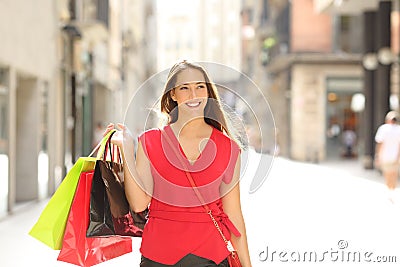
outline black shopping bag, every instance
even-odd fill
[[[93,176],[90,200],[89,222],[86,235],[90,237],[116,235],[141,237],[145,223],[146,223],[148,210],[139,213],[131,212],[129,204],[125,195],[123,177],[123,163],[114,161],[112,156],[110,161],[105,160],[108,151],[105,151],[103,158],[96,161],[96,165]],[[109,151],[112,151],[110,142],[109,144]]]

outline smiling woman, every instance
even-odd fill
[[[192,112],[197,111],[199,115],[203,116],[203,111],[205,107],[207,100],[208,96],[206,84],[205,82],[190,82],[190,79],[194,81],[199,80],[194,76],[202,74],[196,70],[186,70],[188,71],[183,71],[179,77],[183,77],[183,83],[174,88],[170,91],[171,97],[178,105],[181,109],[182,112],[181,116],[189,115],[184,113],[188,111],[187,107]],[[177,82],[180,84],[180,81]]]
[[[177,121],[180,104],[190,99],[190,94],[194,93],[197,98],[206,97],[207,99],[204,109],[200,116],[207,124],[211,125],[221,131],[224,131],[229,134],[229,133],[225,117],[220,102],[220,98],[216,86],[212,83],[206,70],[202,66],[184,61],[176,64],[171,68],[168,77],[161,100],[161,112],[169,115],[169,123],[174,123]],[[187,91],[186,99],[183,92],[181,102],[173,99],[176,93],[180,93],[175,89],[183,87],[183,91]],[[196,90],[188,90],[191,88],[187,85],[191,83],[200,86],[196,87]],[[206,96],[205,94],[203,86],[206,86]],[[185,121],[184,118],[181,118],[181,121]],[[186,121],[192,121],[190,119]]]
[[[170,69],[161,100],[161,111],[168,116],[169,120],[167,125],[160,129],[150,129],[141,134],[138,139],[136,158],[128,151],[134,151],[134,139],[125,125],[119,124],[121,131],[117,131],[113,136],[112,142],[121,147],[124,165],[125,185],[126,195],[132,209],[137,212],[144,210],[149,207],[149,218],[143,232],[141,248],[142,258],[141,267],[158,266],[229,266],[229,261],[234,255],[238,255],[243,266],[251,266],[248,249],[245,225],[240,205],[239,179],[240,175],[240,147],[230,135],[218,93],[204,68],[200,65],[184,61],[176,64]],[[115,127],[111,123],[107,128],[107,132]],[[232,244],[238,250],[238,254],[232,251]]]

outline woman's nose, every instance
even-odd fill
[[[193,98],[191,99],[196,98],[196,92],[194,87],[191,87],[190,90],[190,97]]]

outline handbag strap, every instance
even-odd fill
[[[172,142],[172,141],[168,135],[164,130],[165,129],[161,129],[161,133],[165,138],[177,157],[180,161],[184,168],[185,173],[188,180],[196,195],[205,209],[207,213],[210,217],[213,223],[220,234],[223,240],[226,244],[227,248],[230,252],[234,252],[235,250],[233,246],[229,240],[227,240],[220,227],[212,213],[212,211],[209,207],[205,202],[204,199],[201,194],[197,187],[195,182],[191,174],[188,170],[189,170],[188,167]]]

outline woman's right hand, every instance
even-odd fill
[[[111,143],[117,146],[122,150],[123,146],[127,146],[134,145],[134,139],[132,135],[129,130],[124,124],[118,123],[117,126],[118,128],[111,138]],[[103,134],[103,136],[107,135],[110,131],[114,129],[115,127],[113,123],[110,123]]]

